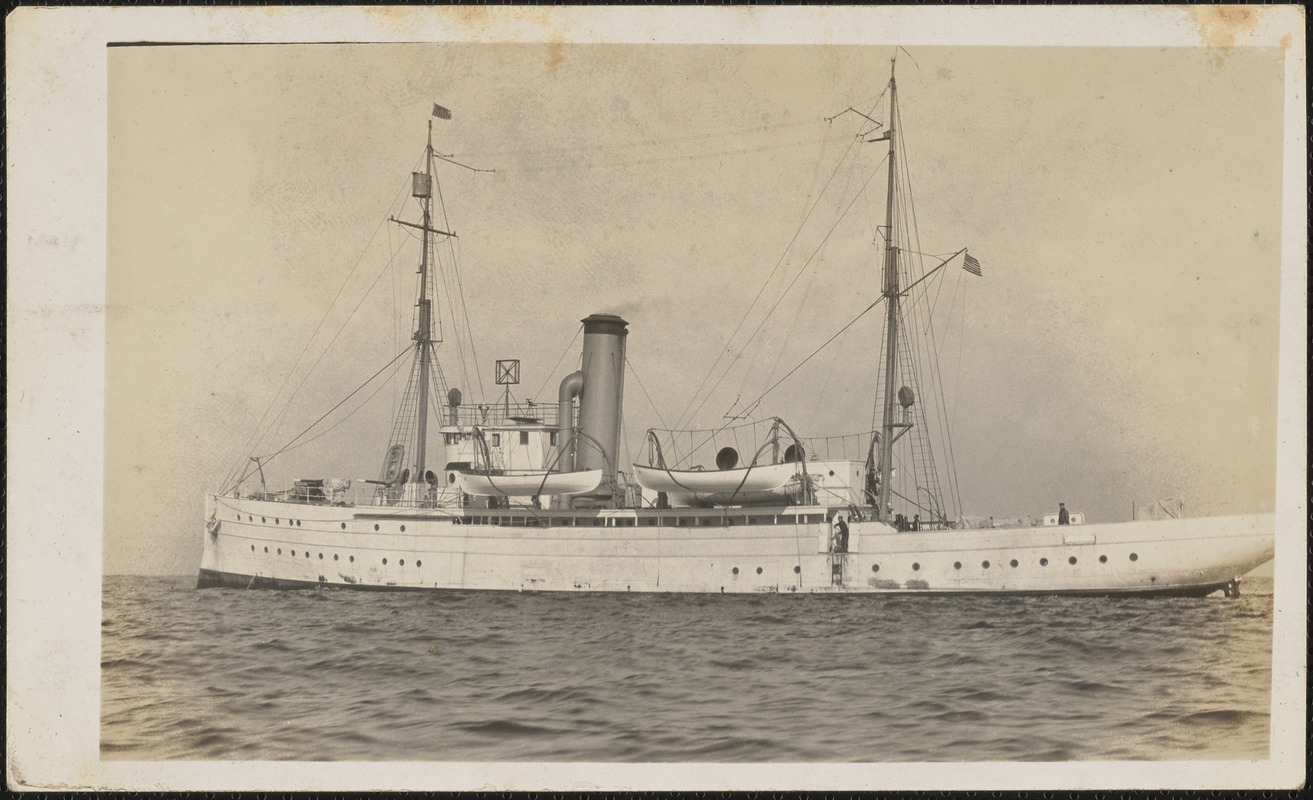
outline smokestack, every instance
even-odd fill
[[[583,384],[579,414],[579,429],[582,434],[575,446],[575,466],[576,470],[603,469],[603,482],[612,491],[615,487],[622,406],[627,322],[618,316],[607,314],[594,314],[582,320],[584,327],[582,368]]]

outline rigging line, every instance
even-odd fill
[[[871,174],[867,179],[857,193],[845,208],[818,245],[773,304],[740,349],[745,349],[755,338],[758,333],[764,328],[765,324],[794,285],[815,258],[824,247],[830,237],[865,190],[876,174],[873,170]],[[728,366],[721,376],[707,393],[705,397],[693,412],[690,420],[697,415],[716,389],[728,374]]]
[[[658,428],[654,430],[664,433],[687,433],[691,434],[712,433],[733,433],[744,429],[758,427],[767,424],[769,420],[744,421],[736,425],[729,425],[712,428],[696,429],[684,429]]]
[[[434,289],[436,306],[441,307],[442,303],[436,302],[438,290],[437,281],[440,277],[442,285],[441,299],[445,302],[454,340],[455,355],[461,375],[468,386],[468,363],[464,347],[466,335],[460,333],[462,315],[457,313],[455,298],[461,296],[459,264],[456,256],[454,240],[450,237],[446,239],[450,269],[444,267],[444,261],[438,257],[438,242],[432,242],[431,259],[435,272]],[[445,206],[445,197],[441,180],[434,180],[444,228],[450,230],[450,225]],[[446,343],[445,333],[440,333],[439,342]],[[438,324],[442,324],[442,319],[439,315]]]
[[[273,453],[263,457],[263,463],[267,464],[279,455],[288,450],[302,437],[344,404],[386,370],[395,365],[414,348],[408,346],[396,356],[319,418],[281,448]]]
[[[541,397],[548,383],[566,356],[572,349],[584,327],[581,323],[576,330],[575,334],[562,352],[561,355],[548,373],[536,396]]]
[[[453,264],[465,327],[470,349],[470,360],[474,362],[476,376],[478,380],[477,386],[481,403],[486,403],[480,368],[478,360],[476,347],[470,323],[460,268],[456,257],[454,245],[450,237],[447,241]],[[440,210],[447,230],[451,229],[445,202],[445,198],[440,181],[434,181],[437,185]],[[462,359],[462,374],[468,386],[470,381],[467,366]],[[459,337],[457,341],[458,352],[462,351],[459,343]]]
[[[956,367],[954,391],[955,397],[953,413],[955,417],[958,408],[957,400],[961,385],[961,361],[964,349],[962,344],[964,340],[965,318],[967,306],[966,301],[966,293],[962,292],[962,312],[959,317],[958,355]],[[955,466],[951,473],[954,484],[957,485],[958,479]],[[960,499],[960,486],[957,493]],[[950,441],[950,452],[951,450],[951,439]]]
[[[609,144],[589,145],[581,147],[557,148],[523,151],[510,151],[486,153],[473,153],[470,157],[487,158],[495,158],[579,153],[621,149],[630,150],[636,147],[661,145],[679,142],[703,140],[720,137],[740,136],[786,128],[819,125],[823,121],[818,119],[811,119],[795,122],[778,123],[773,125],[755,126],[751,128],[729,131],[695,134],[685,136],[623,142],[618,144]]]
[[[828,139],[822,149],[808,184],[808,191],[803,203],[804,210],[816,192],[816,186],[829,148]],[[749,385],[759,357],[765,348],[756,348],[743,371],[743,378],[740,384],[734,403],[737,404]],[[855,152],[855,158],[845,178],[845,182],[850,181],[854,173],[861,174],[865,172],[862,154],[864,148],[858,148]],[[780,363],[785,353],[790,337],[786,336],[776,357],[767,374],[766,381],[772,375],[776,374]],[[799,303],[796,316],[800,316],[805,305],[806,295],[803,300]],[[871,199],[867,195],[867,204]],[[834,118],[827,118],[828,122]],[[855,110],[850,105],[850,110]],[[813,273],[813,283],[815,277]]]
[[[399,271],[394,269],[391,273],[392,292],[391,297],[393,309],[391,327],[394,344],[394,350],[400,350],[399,336],[396,321],[399,316],[401,281]],[[389,228],[388,240],[389,248],[389,262],[395,263],[397,249]],[[389,383],[392,387],[391,408],[395,409],[398,404],[396,383]]]
[[[774,360],[770,365],[763,382],[768,381],[776,374],[792,338],[791,332],[797,329],[797,323],[804,309],[811,290],[815,286],[816,270],[813,266],[810,279],[802,298],[797,304],[793,323],[784,327],[785,335]],[[754,373],[759,354],[766,348],[756,348],[746,367],[734,402],[737,403],[747,389]],[[859,175],[867,172],[863,164],[862,149],[858,148],[852,163],[854,167],[845,175],[845,188],[850,185],[855,173]],[[799,272],[799,277],[808,269],[805,263]],[[870,196],[863,193],[866,202],[869,208]],[[784,298],[781,294],[780,301]],[[732,413],[733,406],[729,409]]]
[[[948,462],[950,495],[960,507],[960,502],[956,478],[955,459],[953,454],[950,421],[944,388],[940,358],[941,353],[935,340],[936,335],[932,329],[931,334],[936,349],[935,370],[938,376],[940,403],[943,410],[941,416],[941,423],[943,427],[943,441]],[[950,301],[950,309],[956,305],[956,301],[962,281],[960,273]]]
[[[633,366],[632,361],[626,357],[625,362],[629,370],[629,374],[632,375],[657,416],[662,425],[666,425],[659,409],[653,401]]]
[[[942,427],[941,440],[945,446],[945,453],[950,479],[950,497],[960,511],[960,495],[957,490],[955,455],[952,448],[951,431],[945,404],[942,374],[938,361],[939,349],[936,332],[931,324],[929,330],[931,347],[935,353],[935,358],[931,360],[934,387],[939,395],[940,402],[936,416]],[[904,173],[906,177],[908,201],[911,211],[913,228],[916,232],[916,241],[919,248],[919,230],[910,176],[910,167],[906,160],[905,147],[903,154],[904,164]]]
[[[926,330],[923,334],[928,332],[933,322],[935,315],[935,311],[945,282],[942,273],[935,282],[936,288],[934,298],[930,305]],[[960,282],[960,275],[955,286],[952,298],[956,298],[956,289]],[[928,296],[928,288],[927,286],[922,298]],[[937,349],[935,354],[938,355]]]
[[[506,173],[535,173],[566,170],[581,170],[639,166],[717,158],[728,156],[753,154],[811,145],[817,142],[841,137],[822,137],[822,138],[749,148],[740,148],[731,150],[707,152],[673,156],[665,156],[626,161],[583,163],[564,163],[557,165],[548,165],[507,169]]]
[[[268,407],[243,448],[248,456],[257,447],[267,433],[261,435],[259,432],[270,412],[276,403],[276,399],[289,382],[324,323],[368,251],[370,245],[387,222],[386,214],[372,234],[324,313],[284,380],[275,393]],[[403,183],[402,187],[389,205],[390,210],[404,193],[407,184]],[[229,477],[241,470],[239,466],[229,473]]]
[[[814,351],[760,395],[749,405],[750,408],[755,407],[771,391],[785,381],[812,358],[836,339],[881,302],[884,298],[883,294],[828,339]]]
[[[441,160],[474,172],[485,173],[495,173],[496,169],[482,169],[473,167],[454,160],[437,153],[433,153],[434,157]]]
[[[792,339],[792,332],[798,329],[801,317],[811,291],[815,285],[817,270],[814,266],[810,271],[811,278],[806,285],[802,296],[797,305],[794,318],[791,323],[785,326],[785,335],[775,359],[766,376],[766,380],[776,373]],[[746,388],[750,376],[751,368],[745,372],[744,378],[741,384],[739,394]]]
[[[758,301],[761,297],[771,280],[782,265],[791,249],[814,212],[831,183],[856,143],[854,138],[849,144],[836,164],[835,168],[817,196],[815,201],[807,212],[795,233],[783,250],[779,259],[761,286],[726,342],[726,346],[721,351],[677,418],[676,426],[682,424],[693,402],[714,372]]]
[[[384,381],[366,398],[357,406],[336,422],[316,435],[304,441],[285,447],[281,452],[289,452],[304,446],[327,434],[350,418],[365,406],[385,387],[391,384],[392,379],[401,366],[400,360],[396,359],[393,363],[396,367],[391,375]]]
[[[440,428],[443,421],[442,408],[438,405],[441,394],[441,389],[446,388],[444,376],[435,354],[431,350],[430,355],[431,364],[433,368],[430,374],[430,382],[432,390],[429,394],[430,408]],[[446,441],[444,436],[443,444],[445,456]]]
[[[940,402],[935,411],[935,417],[940,426],[940,440],[944,445],[950,474],[955,473],[950,440],[947,428],[947,412],[943,404],[943,393],[942,376],[937,363],[938,347],[932,317],[927,323],[931,349],[936,357],[930,359],[930,379],[931,389],[939,395]],[[904,196],[900,191],[900,198],[910,212],[910,228],[906,229],[909,244],[915,242],[918,258],[924,254],[919,251],[919,223],[917,219],[909,163],[907,159],[907,147],[899,149],[906,191]],[[933,454],[931,451],[929,466],[937,471],[933,463]],[[912,362],[914,372],[919,372],[915,367],[915,358]],[[924,264],[920,269],[924,274]],[[953,501],[957,503],[957,498],[953,496]],[[914,344],[919,347],[920,341]],[[924,410],[921,415],[924,419]],[[953,484],[950,483],[950,492]]]
[[[795,233],[783,250],[779,259],[761,286],[728,339],[725,348],[719,352],[715,361],[704,376],[677,419],[676,426],[683,424],[690,407],[720,363],[772,279],[782,266],[790,251],[855,145],[859,139],[852,138],[838,160],[834,169],[822,187],[811,207],[806,213]],[[887,83],[870,109],[873,112],[888,89]],[[732,362],[717,381],[717,386],[732,366]]]
[[[279,424],[289,408],[292,401],[325,356],[372,291],[382,276],[392,266],[389,262],[378,274],[329,342],[289,397],[283,407],[270,426],[270,431]]]

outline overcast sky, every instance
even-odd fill
[[[802,276],[765,333],[692,424],[702,427],[762,391],[878,296],[879,251],[870,244],[883,215],[883,191],[866,193],[805,270],[826,229],[810,224],[789,248],[810,207],[832,222],[840,201],[819,193],[854,133],[852,117],[823,121],[851,105],[869,109],[888,78],[889,47],[464,45],[121,47],[109,49],[107,342],[104,565],[106,572],[193,573],[200,555],[204,492],[222,481],[305,347],[311,361],[340,327],[341,334],[290,405],[266,452],[311,423],[405,346],[414,273],[413,242],[385,216],[415,212],[396,203],[421,158],[432,103],[452,109],[452,120],[435,122],[435,147],[493,175],[444,165],[440,174],[484,386],[446,343],[440,354],[448,378],[471,402],[494,397],[493,359],[522,359],[520,396],[553,402],[558,380],[576,367],[579,319],[593,312],[619,313],[631,323],[624,439],[637,454],[646,427],[674,423],[774,265]],[[1183,497],[1192,516],[1274,510],[1283,58],[1281,49],[1125,48],[911,48],[898,62],[901,107],[921,243],[931,253],[969,248],[985,267],[983,280],[954,269],[942,289],[960,314],[942,358],[964,512],[1002,516],[1053,512],[1059,499],[1091,521],[1128,520],[1132,501]],[[869,428],[879,319],[872,313],[762,403],[805,437]],[[386,446],[393,392],[385,390],[333,433],[270,464],[271,483],[313,476],[374,477]],[[835,172],[833,196],[845,202],[878,165],[882,143]]]

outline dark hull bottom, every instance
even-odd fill
[[[402,586],[351,584],[329,584],[325,582],[290,580],[230,573],[200,569],[196,588],[202,589],[223,587],[245,589],[300,590],[326,588],[365,591],[395,591],[426,592],[449,591],[488,591],[457,588],[433,588]],[[1098,597],[1202,597],[1227,588],[1228,582],[1213,585],[1125,591],[965,591],[905,590],[874,593],[859,591],[824,591],[819,594],[878,594],[884,596],[926,595],[1009,595],[1013,596],[1032,595],[1052,595]],[[513,588],[502,591],[520,591]],[[761,596],[758,592],[751,596]]]

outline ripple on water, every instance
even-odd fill
[[[1150,602],[1088,598],[878,598],[805,596],[551,595],[461,592],[405,595],[334,592],[195,591],[193,579],[107,578],[103,584],[101,754],[106,759],[161,759],[697,761],[928,761],[1164,759],[1195,752],[1191,757],[1266,758],[1270,723],[1271,597]]]

